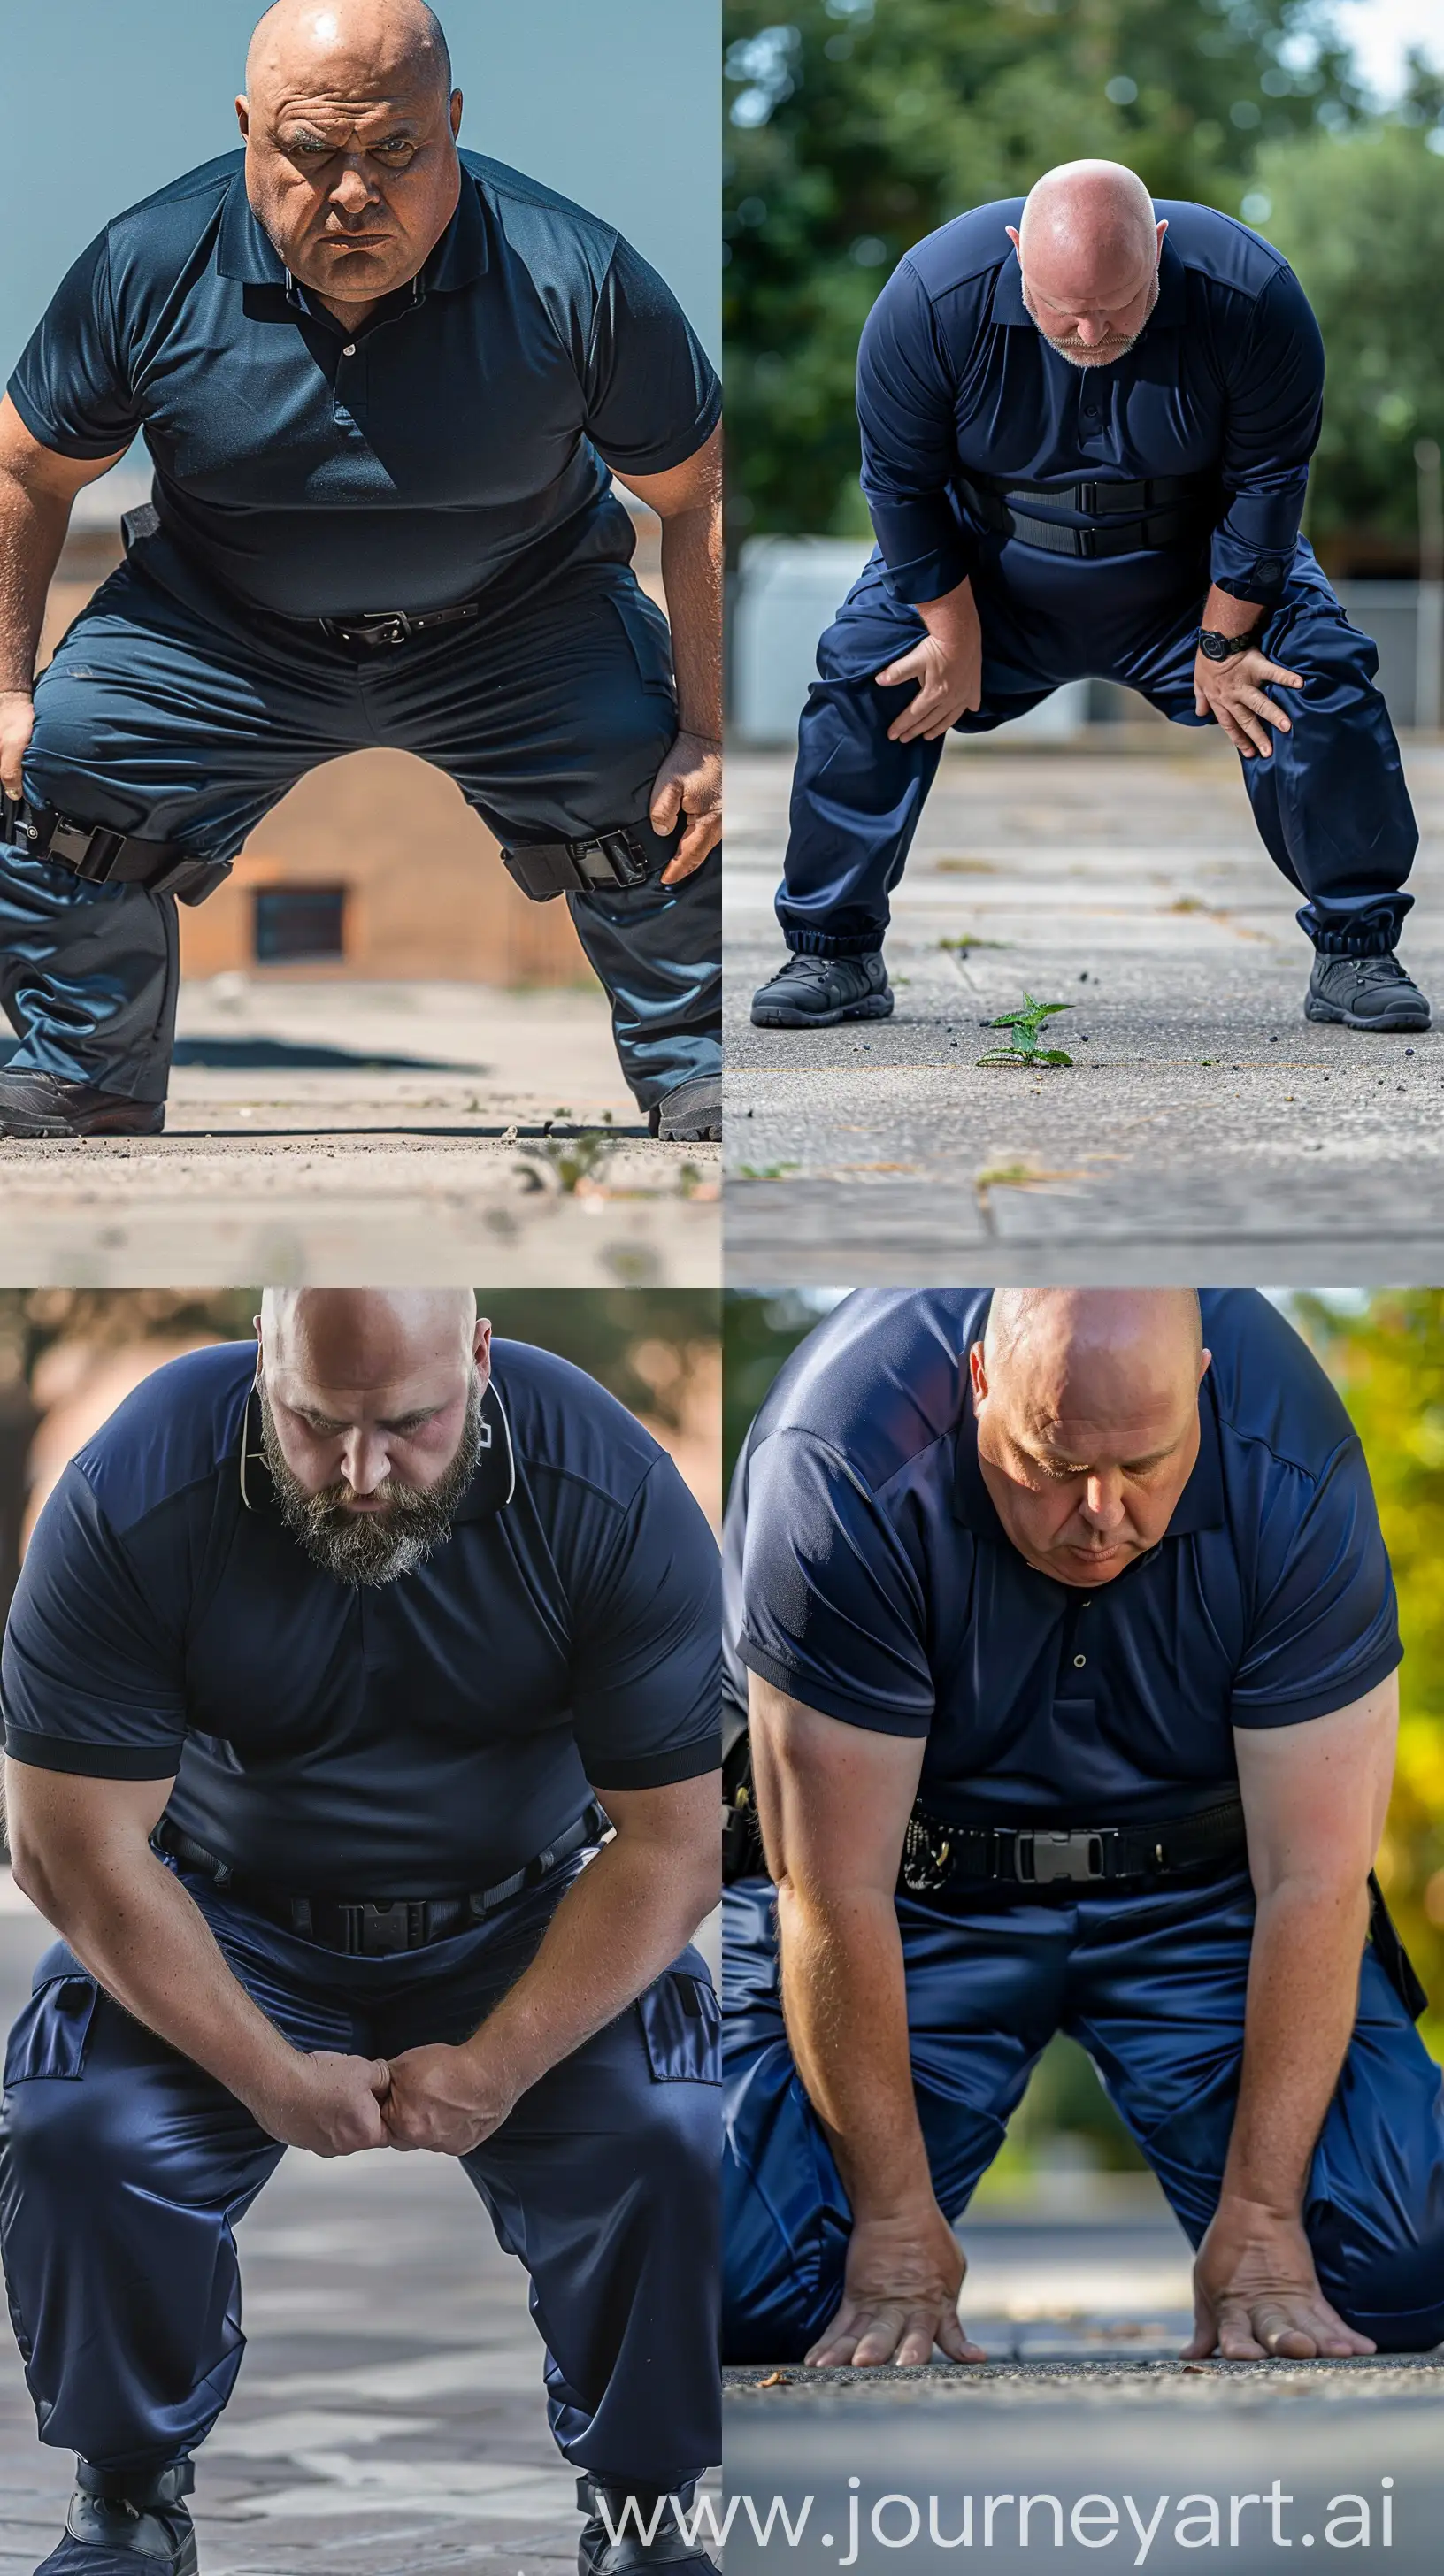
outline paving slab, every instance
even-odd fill
[[[783,755],[734,755],[728,766],[726,1259],[731,1284],[1064,1280],[1175,1279],[1376,1285],[1416,1280],[1444,1255],[1444,1037],[1370,1038],[1307,1023],[1301,1013],[1312,953],[1293,917],[1296,900],[1256,839],[1233,752],[1204,735],[1168,747],[1124,727],[1116,747],[1010,750],[998,739],[948,752],[895,901],[887,954],[897,1002],[892,1020],[817,1031],[757,1031],[746,1016],[753,988],[782,961],[772,902],[784,850],[789,763]],[[1417,740],[1404,755],[1423,835],[1402,957],[1444,1009],[1444,743]],[[976,1058],[1001,1039],[985,1025],[1027,994],[1070,1006],[1049,1028],[1074,1063],[1046,1072],[978,1067]]]
[[[220,1285],[256,1277],[331,1284],[712,1285],[720,1278],[720,1149],[654,1143],[619,1074],[600,991],[503,992],[470,985],[260,982],[235,973],[183,986],[166,1133],[155,1139],[0,1144],[0,1285]]]
[[[541,2382],[542,2345],[528,2314],[522,2266],[499,2251],[486,2216],[458,2167],[448,2159],[380,2154],[326,2162],[292,2150],[240,2229],[247,2351],[236,2394],[199,2455],[196,2512],[203,2576],[557,2576],[571,2576],[576,2560],[575,2480],[550,2441]],[[0,2329],[0,2576],[28,2576],[58,2539],[72,2478],[69,2456],[40,2446],[13,2339]],[[47,1929],[0,1881],[0,2030],[15,2016]]]

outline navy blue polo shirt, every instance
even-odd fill
[[[351,1588],[317,1567],[282,1522],[258,1445],[252,1344],[213,1348],[163,1366],[130,1396],[67,1469],[40,1515],[8,1619],[0,1678],[7,1752],[23,1762],[104,1779],[177,1780],[167,1812],[224,1861],[300,1893],[418,1897],[472,1889],[504,1878],[582,1814],[588,1791],[645,1789],[702,1774],[718,1762],[716,1547],[702,1514],[668,1457],[626,1410],[580,1370],[528,1344],[498,1342],[484,1411],[491,1438],[447,1542],[426,1563],[383,1587]]]
[[[985,560],[1023,589],[1106,582],[1112,591],[1176,588],[1198,559],[1195,544],[1084,562],[981,534],[956,489],[959,470],[1025,485],[1206,475],[1218,480],[1208,571],[1220,588],[1266,606],[1278,598],[1292,560],[1321,413],[1324,359],[1320,333],[1301,287],[1285,260],[1253,231],[1208,206],[1160,199],[1156,214],[1166,221],[1156,306],[1133,348],[1105,367],[1078,369],[1048,345],[1023,303],[1020,266],[1004,226],[1021,224],[1022,198],[975,207],[924,239],[904,256],[873,307],[861,340],[858,375],[864,489],[894,594],[906,602],[926,601],[949,592]],[[1090,514],[1040,499],[1030,513],[1080,525]]]
[[[1255,1290],[1203,1292],[1204,1338],[1213,1358],[1200,1390],[1200,1454],[1161,1542],[1090,1594],[1034,1570],[1005,1535],[979,1469],[966,1354],[985,1331],[988,1291],[856,1292],[806,1339],[780,1372],[749,1434],[734,1482],[725,1546],[724,1633],[729,1695],[744,1707],[748,1669],[813,1709],[866,1729],[926,1739],[920,1796],[944,1815],[1083,1825],[1188,1813],[1238,1779],[1232,1730],[1302,1723],[1355,1701],[1401,1660],[1393,1583],[1362,1450],[1338,1395],[1301,1339]]]
[[[417,278],[388,297],[354,336],[292,280],[248,200],[240,151],[189,173],[112,222],[69,271],[10,381],[9,395],[36,440],[74,459],[116,454],[142,432],[155,466],[155,501],[164,529],[234,594],[259,607],[303,616],[449,605],[499,584],[505,592],[572,562],[631,559],[632,529],[606,468],[649,475],[680,464],[703,445],[721,412],[719,383],[669,288],[613,228],[503,164],[463,151],[459,207]]]

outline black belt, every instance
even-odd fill
[[[992,1884],[1030,1888],[1061,1884],[1142,1884],[1206,1866],[1242,1862],[1247,1852],[1242,1802],[1234,1797],[1192,1815],[1131,1825],[1052,1829],[951,1822],[916,1806],[907,1826],[897,1892],[925,1899]]]
[[[151,1841],[161,1851],[209,1878],[220,1892],[228,1893],[301,1937],[352,1956],[379,1957],[404,1953],[480,1922],[509,1898],[540,1883],[559,1863],[590,1843],[600,1842],[612,1829],[604,1811],[594,1799],[576,1822],[519,1869],[488,1888],[461,1895],[429,1899],[344,1900],[329,1896],[302,1897],[230,1867],[163,1817]]]
[[[476,600],[429,612],[365,612],[353,619],[322,617],[314,621],[332,639],[373,649],[396,647],[426,632],[475,619],[480,614],[481,602]]]
[[[958,486],[970,511],[991,532],[1010,536],[1041,550],[1087,559],[1164,547],[1204,532],[1214,495],[1213,486],[1193,477],[1166,477],[1126,483],[1089,481],[1067,486],[985,484],[964,476]],[[1034,501],[1077,512],[1085,519],[1117,524],[1074,525],[1032,515],[1027,506]]]
[[[23,841],[30,855],[60,863],[87,882],[134,884],[153,894],[169,893],[192,905],[203,900],[231,873],[229,861],[205,861],[177,844],[149,839],[70,817],[57,810],[0,791],[0,831],[7,840]]]

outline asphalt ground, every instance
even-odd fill
[[[575,2478],[549,2437],[541,2378],[543,2347],[527,2311],[524,2270],[498,2249],[487,2217],[459,2169],[448,2158],[378,2154],[326,2161],[292,2149],[240,2228],[247,2351],[236,2393],[198,2457],[195,2511],[203,2576],[528,2576],[572,2576],[576,2563]],[[0,2324],[0,2576],[27,2576],[58,2540],[71,2487],[71,2457],[40,2446],[15,2344]],[[0,2031],[10,2026],[49,1932],[0,1873]]]
[[[458,1284],[599,1286],[716,1284],[720,1266],[719,1147],[656,1144],[620,1078],[601,992],[560,988],[518,993],[465,984],[262,981],[233,974],[183,986],[166,1132],[159,1138],[0,1144],[0,1285],[215,1285],[263,1275],[286,1284]]]
[[[726,1269],[730,1285],[1117,1280],[1396,1284],[1434,1275],[1444,1257],[1444,1036],[1368,1038],[1302,1018],[1312,952],[1294,920],[1295,899],[1255,836],[1234,753],[1218,738],[1127,727],[1075,747],[1007,748],[1003,735],[948,751],[899,890],[886,952],[897,1003],[892,1020],[814,1031],[758,1031],[747,1019],[752,990],[783,961],[772,905],[785,841],[789,756],[733,754],[728,766]],[[1404,751],[1423,838],[1400,954],[1444,1015],[1444,745],[1430,739]],[[977,1066],[984,1049],[1008,1041],[983,1025],[1027,994],[1070,1006],[1047,1025],[1073,1065],[1044,1072]]]

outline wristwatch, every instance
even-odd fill
[[[1257,626],[1243,634],[1233,637],[1214,630],[1200,629],[1198,645],[1204,656],[1212,661],[1221,662],[1252,648],[1258,631]]]

